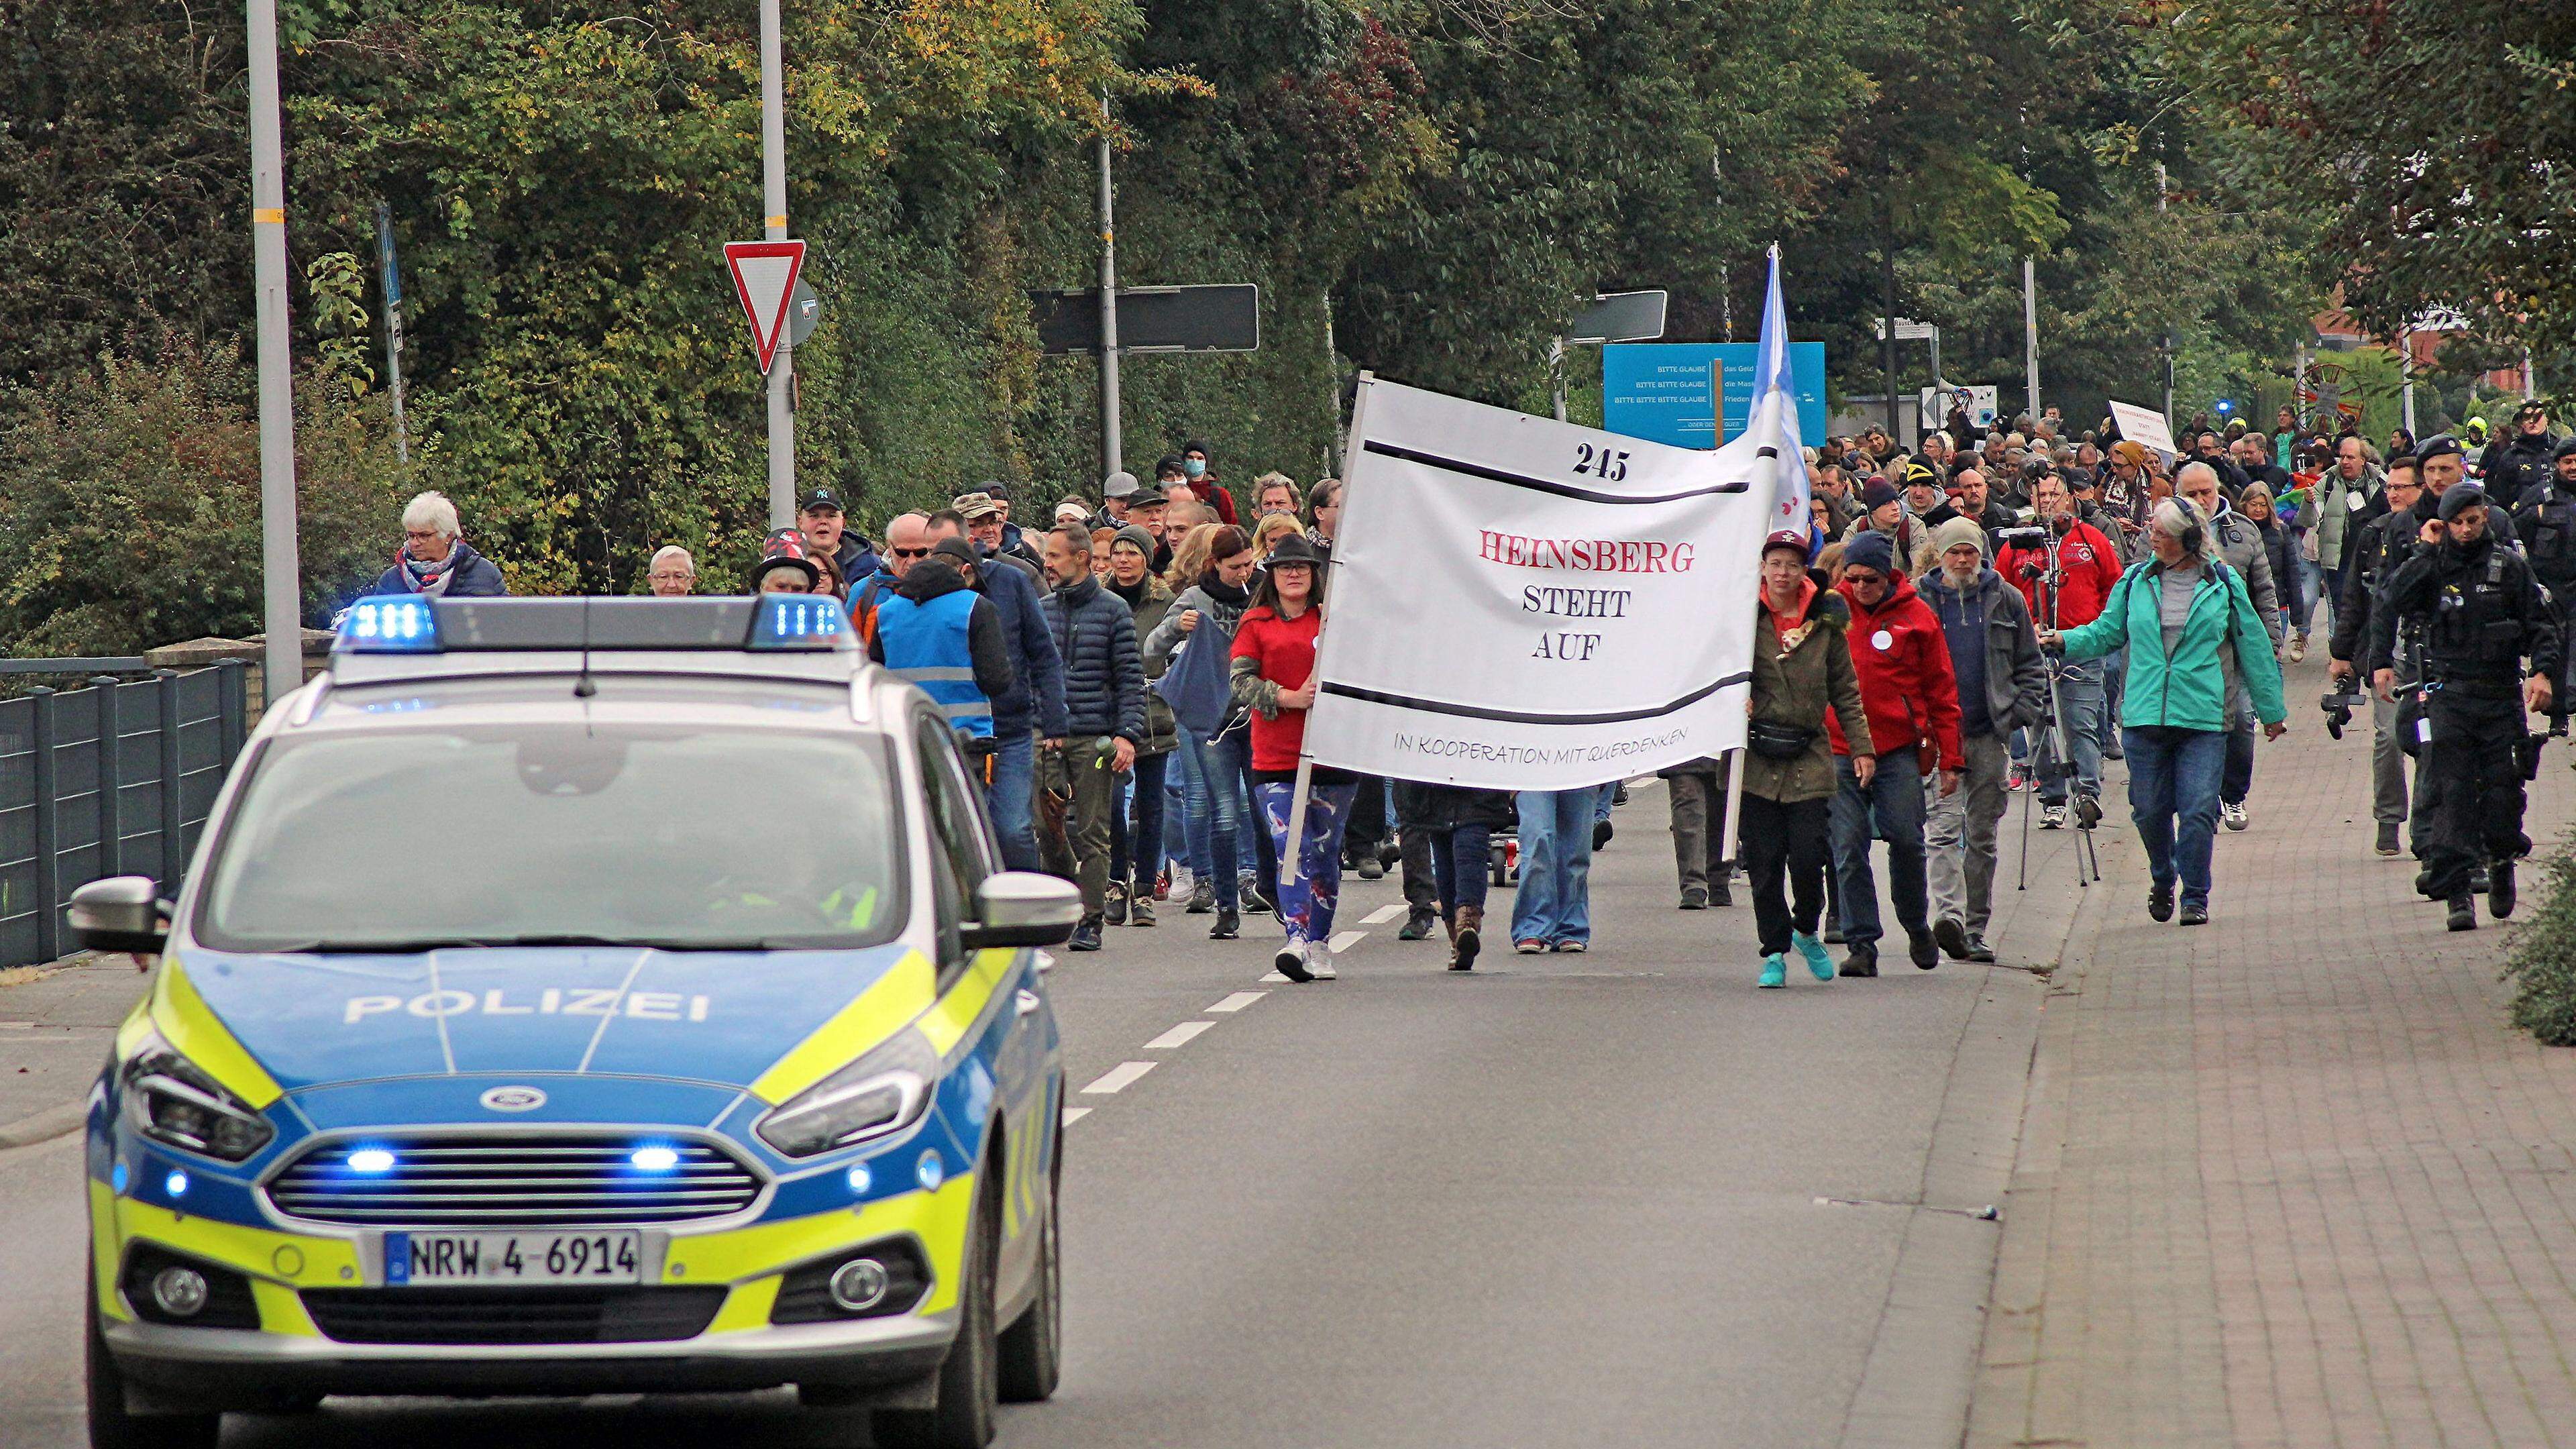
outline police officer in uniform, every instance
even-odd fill
[[[2425,522],[2436,517],[2437,500],[2424,496],[2415,458],[2405,455],[2388,460],[2380,504],[2386,510],[2367,520],[2349,546],[2341,597],[2336,601],[2329,645],[2329,674],[2341,687],[2396,665],[2394,655],[2374,657],[2369,653],[2381,586],[2410,551]],[[2405,767],[2406,751],[2396,731],[2397,708],[2392,700],[2379,700],[2373,706],[2373,812],[2377,827],[2377,853],[2385,858],[2398,856],[2400,830],[2409,822],[2409,798]],[[2423,823],[2419,819],[2413,832],[2417,855],[2422,853]]]
[[[2522,828],[2525,803],[2521,754],[2526,739],[2525,710],[2546,710],[2562,663],[2557,615],[2527,561],[2489,534],[2487,496],[2475,484],[2459,483],[2442,494],[2436,520],[2423,525],[2417,545],[2390,576],[2372,623],[2376,657],[2387,658],[2400,617],[2425,617],[2426,735],[2418,767],[2427,777],[2429,894],[2448,900],[2451,931],[2476,928],[2470,877],[2479,860],[2488,863],[2490,912],[2500,920],[2514,909],[2514,861],[2532,847]],[[2373,680],[2383,699],[2394,689],[2394,670],[2382,667]]]
[[[2516,527],[2535,575],[2550,592],[2556,611],[2563,654],[2576,612],[2576,435],[2555,446],[2552,473],[2545,481],[2526,488],[2513,510]],[[2568,679],[2564,669],[2554,681],[2553,713],[2562,721],[2569,707]]]

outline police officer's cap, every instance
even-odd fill
[[[2451,521],[2461,512],[2471,507],[2483,507],[2490,501],[2483,489],[2474,483],[2463,482],[2451,486],[2442,494],[2438,507],[2438,516],[2445,522]]]
[[[2465,456],[2465,450],[2460,441],[2446,432],[2420,442],[2414,451],[2419,464],[2439,456],[2450,455]]]
[[[2576,434],[2572,434],[2559,443],[2553,453],[2553,459],[2562,459],[2572,456],[2576,456]]]

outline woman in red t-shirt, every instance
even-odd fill
[[[1256,798],[1283,866],[1275,909],[1287,937],[1273,964],[1281,974],[1296,982],[1335,978],[1328,945],[1337,904],[1343,836],[1358,779],[1344,770],[1313,768],[1294,884],[1289,881],[1284,858],[1305,716],[1315,697],[1315,649],[1322,622],[1325,587],[1322,554],[1300,536],[1289,535],[1272,551],[1235,631],[1231,651],[1231,690],[1236,707],[1250,709],[1251,759]]]

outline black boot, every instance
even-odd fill
[[[1845,977],[1868,978],[1877,976],[1877,952],[1874,943],[1853,943],[1848,951],[1839,969],[1839,974]]]
[[[1721,868],[1711,873],[1711,900],[1714,905],[1721,907],[1732,907],[1731,878],[1733,873],[1731,868]]]
[[[1208,934],[1211,940],[1231,940],[1240,938],[1240,918],[1236,909],[1226,908],[1218,910],[1215,923]]]
[[[1097,915],[1087,915],[1081,919],[1067,943],[1068,949],[1075,952],[1093,952],[1102,949],[1102,917]]]
[[[2508,918],[2515,909],[2516,900],[2515,862],[2509,859],[2501,859],[2491,863],[2489,869],[2489,909],[2492,916],[2499,920]]]
[[[2447,925],[2450,931],[2456,932],[2473,930],[2478,928],[2473,895],[2465,890],[2449,897]]]
[[[1128,914],[1128,886],[1126,880],[1114,879],[1109,882],[1105,906],[1105,923],[1112,926],[1125,925]]]
[[[1435,925],[1439,924],[1439,918],[1434,911],[1417,908],[1410,912],[1406,924],[1398,931],[1398,940],[1415,941],[1427,939]]]

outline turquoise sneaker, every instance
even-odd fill
[[[1822,942],[1815,936],[1803,933],[1793,932],[1792,943],[1818,981],[1832,981],[1835,976],[1835,968]]]
[[[1780,988],[1785,986],[1786,978],[1785,958],[1778,953],[1765,956],[1757,984],[1761,988]]]

